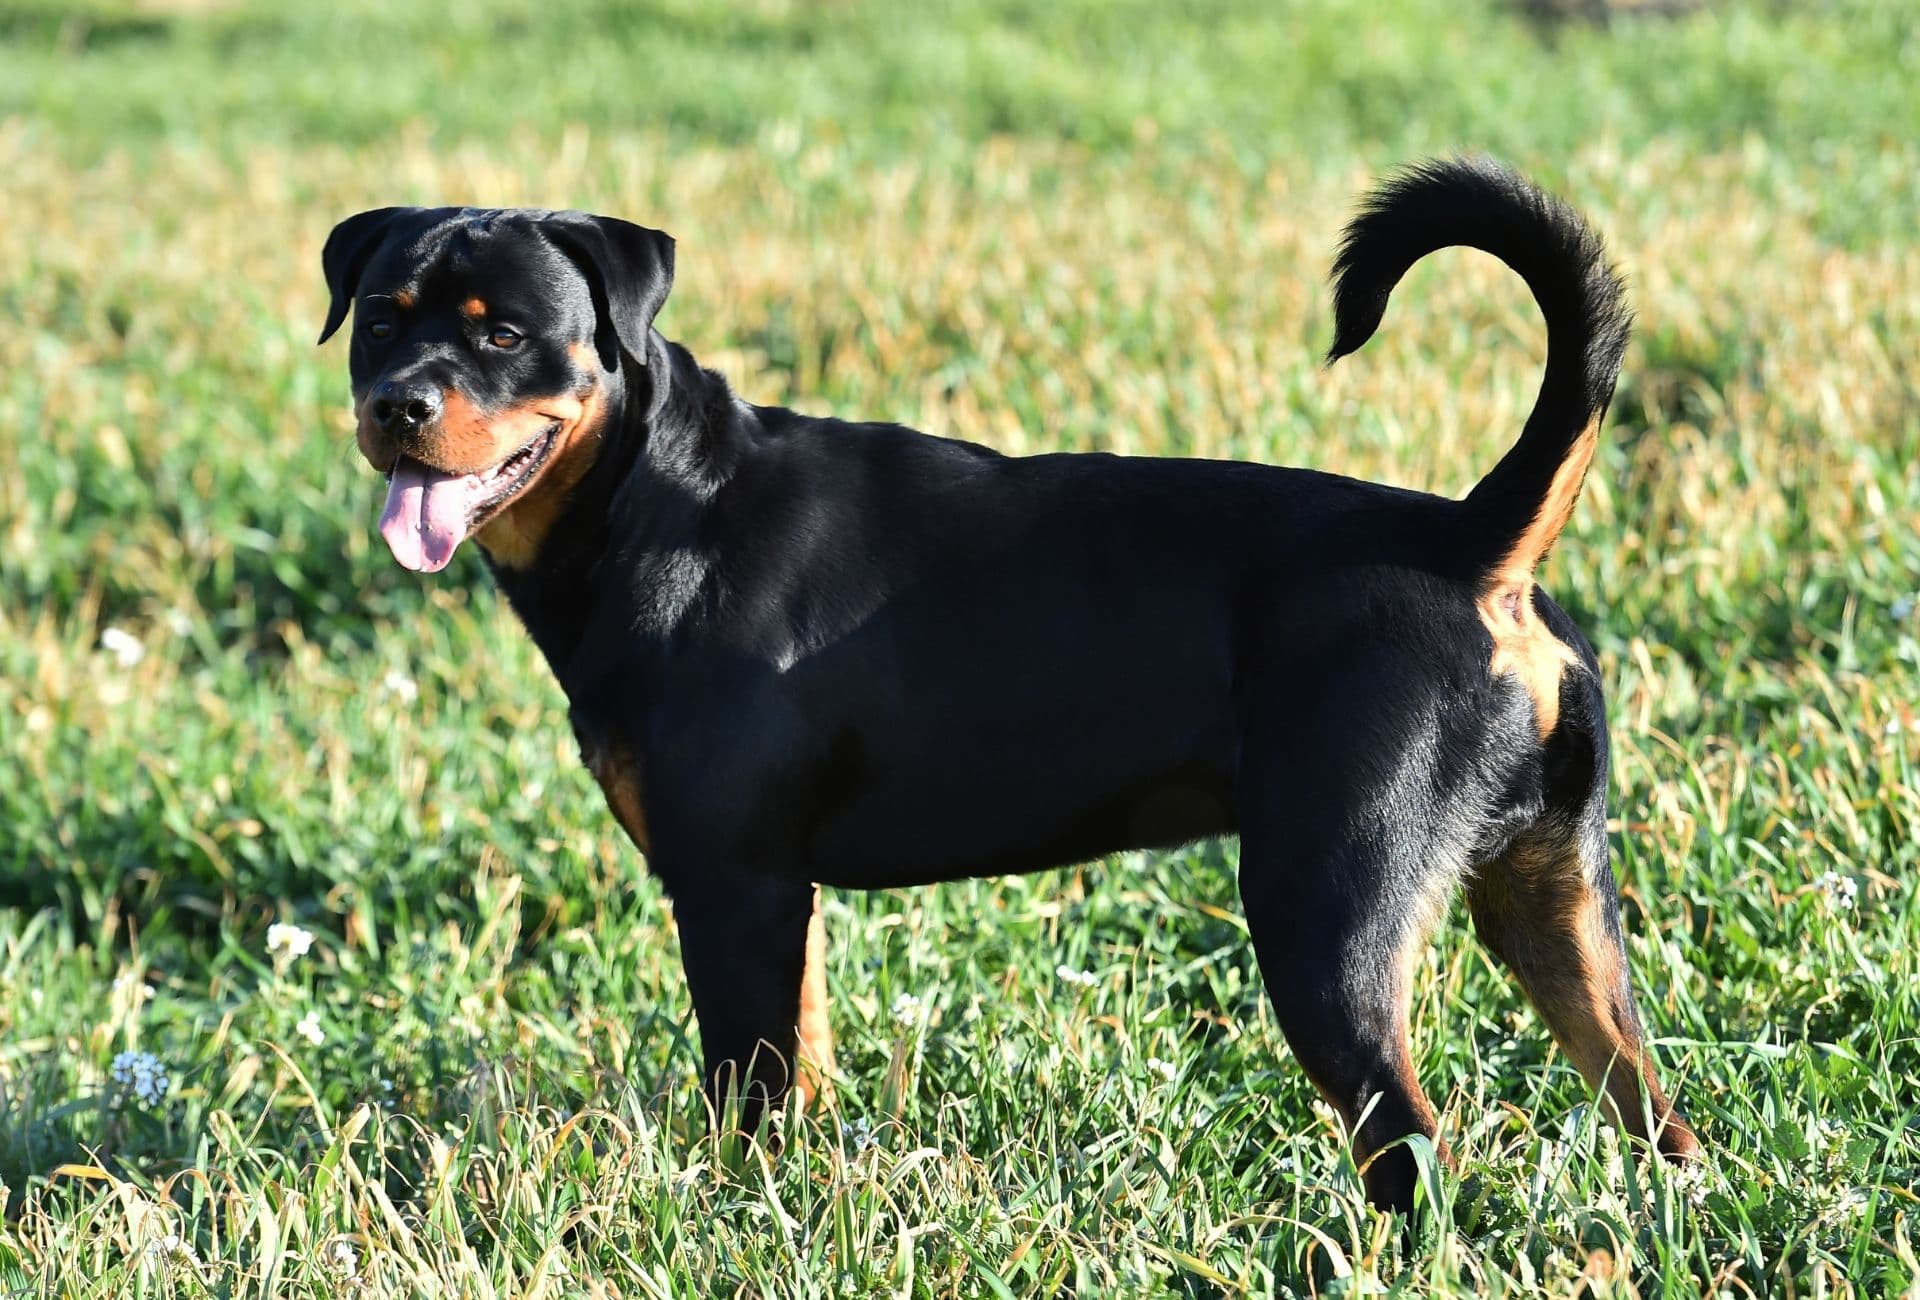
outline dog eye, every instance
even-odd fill
[[[392,323],[385,320],[374,320],[366,325],[366,332],[369,337],[378,340],[384,340],[390,337],[393,331]]]
[[[489,336],[489,342],[496,348],[503,350],[511,350],[519,345],[523,337],[519,332],[507,327],[502,326],[493,328]]]

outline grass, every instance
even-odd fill
[[[1717,8],[1670,22],[1536,28],[1506,10],[1396,3],[1315,6],[1269,28],[1252,5],[1202,19],[1114,5],[955,7],[920,25],[869,5],[664,6],[627,18],[581,6],[468,5],[447,37],[403,6],[0,5],[0,927],[0,1291],[29,1295],[1052,1295],[1900,1293],[1915,1286],[1919,1052],[1920,414],[1914,35],[1895,7]],[[830,900],[840,1101],[769,1164],[704,1135],[692,1028],[667,909],[574,762],[557,692],[470,554],[431,583],[398,571],[371,532],[380,491],[351,452],[342,349],[317,350],[319,245],[333,219],[381,201],[571,204],[647,219],[680,235],[679,288],[661,324],[754,399],[905,422],[1022,451],[1060,446],[1264,458],[1457,493],[1496,458],[1532,399],[1541,335],[1525,291],[1485,259],[1453,253],[1411,277],[1375,345],[1329,372],[1323,271],[1349,197],[1371,171],[1415,150],[1493,144],[1589,210],[1629,271],[1641,325],[1595,474],[1545,578],[1602,650],[1616,733],[1616,850],[1635,978],[1663,1059],[1716,1158],[1691,1184],[1624,1153],[1532,1015],[1455,916],[1418,976],[1415,1052],[1461,1166],[1434,1179],[1435,1225],[1411,1248],[1366,1208],[1335,1128],[1286,1054],[1237,916],[1230,842],[1034,877]],[[140,1051],[169,1072],[157,1101],[113,1079],[114,1057]],[[317,936],[304,957],[267,953],[275,921]]]

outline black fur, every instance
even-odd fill
[[[639,300],[648,323],[660,301],[594,285],[595,276],[659,288],[671,283],[670,245],[641,237],[580,251],[578,216],[441,210],[397,219],[406,236],[363,256],[354,217],[328,245],[336,299],[356,291],[348,261],[421,282],[446,274],[485,299],[528,288],[523,240],[562,248],[574,273],[547,283],[554,346],[596,340],[607,412],[594,459],[537,555],[495,575],[560,680],[587,755],[628,754],[643,783],[647,858],[673,900],[710,1075],[721,1080],[749,1058],[749,1111],[787,1089],[813,884],[872,889],[1055,867],[1123,850],[1238,832],[1243,896],[1257,953],[1291,1045],[1319,1087],[1356,1129],[1374,1199],[1400,1209],[1413,1202],[1413,1162],[1394,1138],[1437,1131],[1405,1051],[1406,960],[1459,878],[1481,881],[1483,923],[1538,997],[1554,997],[1548,975],[1598,988],[1621,953],[1603,837],[1607,739],[1593,653],[1545,593],[1532,593],[1532,616],[1577,659],[1560,684],[1560,720],[1544,740],[1525,684],[1490,669],[1496,643],[1482,608],[1489,563],[1524,529],[1576,434],[1611,395],[1629,319],[1598,242],[1571,211],[1490,162],[1421,165],[1384,185],[1354,219],[1336,266],[1337,357],[1366,341],[1398,276],[1427,251],[1458,242],[1492,251],[1527,278],[1547,317],[1551,353],[1538,405],[1513,449],[1464,502],[1302,469],[1091,454],[1015,457],[887,424],[851,423],[744,403],[682,348],[612,311],[619,349],[604,346],[610,301]],[[491,393],[503,380],[444,348],[445,331],[426,305],[386,346],[355,344],[355,390],[419,362],[422,339],[441,339],[440,363]],[[1596,895],[1595,949],[1580,950],[1567,917]],[[1669,1151],[1692,1142],[1646,1075]],[[1629,995],[1606,1040],[1641,1053]],[[1563,863],[1553,894],[1524,887],[1543,861]],[[464,239],[467,259],[450,273],[443,250]],[[1519,914],[1533,937],[1517,947],[1509,921]]]
[[[1334,265],[1336,334],[1328,359],[1334,361],[1360,348],[1378,327],[1393,286],[1413,263],[1437,249],[1455,245],[1475,248],[1501,259],[1523,277],[1547,319],[1549,343],[1547,363],[1534,410],[1514,447],[1476,487],[1468,500],[1497,550],[1528,526],[1554,472],[1589,419],[1603,414],[1611,399],[1633,321],[1622,286],[1606,260],[1604,246],[1572,209],[1494,162],[1470,159],[1417,164],[1387,181],[1367,199],[1348,227]]]

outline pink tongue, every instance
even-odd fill
[[[379,528],[398,563],[417,572],[437,572],[446,566],[460,542],[466,537],[470,508],[481,494],[481,484],[475,475],[450,475],[404,457],[396,462]]]

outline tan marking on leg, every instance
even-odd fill
[[[1494,678],[1512,674],[1533,700],[1538,738],[1543,741],[1551,735],[1558,723],[1560,682],[1568,666],[1579,662],[1574,651],[1543,626],[1533,608],[1534,572],[1564,528],[1572,512],[1597,445],[1599,423],[1597,416],[1580,434],[1557,470],[1531,524],[1484,580],[1476,609],[1495,643],[1489,671]]]
[[[641,764],[624,744],[590,746],[583,754],[585,764],[600,786],[615,817],[638,849],[644,854],[650,853],[650,838],[644,804]]]
[[[1605,1115],[1634,1137],[1649,1138],[1645,1115],[1650,1110],[1658,1130],[1657,1149],[1674,1159],[1698,1153],[1701,1144],[1662,1090],[1643,1039],[1618,941],[1610,926],[1600,893],[1590,882],[1576,846],[1544,837],[1520,844],[1476,875],[1468,887],[1469,905],[1482,938],[1512,970],[1564,1052],[1600,1098]]]
[[[1597,893],[1590,888],[1568,922],[1574,933],[1580,971],[1584,972],[1583,1005],[1573,1005],[1560,1014],[1566,1024],[1554,1026],[1555,1036],[1586,1081],[1601,1096],[1608,1119],[1635,1137],[1652,1140],[1647,1121],[1649,1111],[1659,1132],[1659,1150],[1672,1157],[1697,1155],[1701,1146],[1688,1124],[1678,1117],[1659,1082],[1627,993],[1628,981],[1621,954],[1607,930]]]
[[[812,914],[809,920],[798,1023],[798,1047],[799,1069],[795,1087],[799,1091],[803,1110],[831,1097],[834,1066],[834,1047],[829,1015],[829,996],[826,977],[826,939],[819,892],[816,887]]]
[[[1381,1183],[1383,1173],[1390,1183],[1396,1175],[1375,1164],[1392,1144],[1416,1133],[1432,1141],[1439,1159],[1449,1167],[1454,1163],[1450,1147],[1439,1135],[1437,1116],[1419,1081],[1409,1037],[1413,972],[1451,896],[1452,875],[1436,874],[1431,889],[1413,908],[1390,959],[1390,1006],[1386,1009],[1392,1020],[1392,1038],[1383,1061],[1388,1077],[1374,1080],[1369,1091],[1357,1097],[1336,1094],[1308,1068],[1306,1074],[1322,1097],[1339,1114],[1352,1149],[1355,1164],[1373,1195],[1391,1194]]]
[[[1400,1085],[1411,1104],[1412,1113],[1421,1133],[1432,1139],[1442,1163],[1453,1164],[1450,1148],[1439,1136],[1437,1116],[1419,1080],[1412,1053],[1410,1034],[1413,975],[1451,899],[1455,874],[1449,870],[1431,872],[1422,897],[1414,907],[1392,958],[1393,999],[1397,1033],[1392,1066]]]

